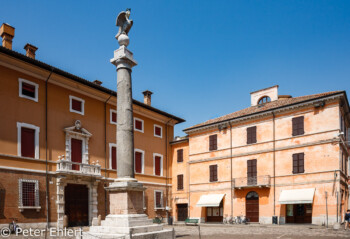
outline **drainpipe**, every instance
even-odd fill
[[[232,148],[232,125],[230,121],[229,120],[230,130],[230,174],[231,190],[231,219],[233,216],[233,178],[232,180],[233,174],[232,170],[233,164],[232,160],[233,155]]]
[[[168,174],[168,125],[172,118],[170,118],[170,119],[165,125],[166,132],[165,139],[165,145],[166,153],[165,157],[166,163],[166,186],[165,184],[166,192],[166,213],[167,221],[169,216],[168,205]]]
[[[104,150],[105,160],[105,184],[107,180],[106,181],[107,175],[107,125],[107,115],[106,117],[107,111],[107,103],[110,99],[112,96],[111,94],[106,101],[104,103],[104,140],[105,146]],[[107,202],[107,192],[108,191],[104,190],[105,196],[105,217],[107,214],[107,209],[108,211]],[[107,186],[106,184],[105,186]]]
[[[275,210],[276,204],[276,181],[275,176],[276,178],[275,172],[276,168],[275,167],[275,114],[276,113],[272,112],[273,120],[273,184],[274,202],[273,206],[274,210],[274,216],[276,216],[276,208]]]
[[[53,68],[52,67],[50,73],[45,82],[45,172],[46,190],[45,195],[46,199],[46,223],[45,238],[47,238],[47,233],[49,226],[49,201],[49,188],[48,169],[48,99],[47,101],[48,95],[48,82],[53,72]]]

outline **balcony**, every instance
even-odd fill
[[[233,179],[233,187],[237,189],[247,188],[266,187],[270,187],[271,183],[271,177],[268,175],[262,175],[264,176],[251,177],[237,178]]]
[[[93,176],[100,177],[101,175],[101,166],[97,164],[98,165],[93,165],[81,163],[78,163],[65,160],[59,160],[57,165],[57,169],[56,172],[62,174],[68,174],[86,176]]]

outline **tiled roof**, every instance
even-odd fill
[[[332,92],[328,92],[317,94],[303,96],[291,98],[287,98],[281,99],[260,105],[252,106],[235,112],[213,119],[211,119],[202,123],[195,125],[185,129],[184,131],[190,130],[196,128],[220,122],[237,118],[244,116],[252,115],[258,113],[286,106],[304,102],[305,101],[312,100],[323,97],[336,94],[338,93],[342,93],[345,91],[330,91]]]

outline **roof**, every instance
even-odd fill
[[[185,129],[185,133],[186,131],[217,123],[238,118],[245,116],[247,116],[252,115],[279,108],[292,105],[297,104],[308,101],[313,100],[324,97],[334,95],[339,93],[343,93],[346,94],[345,91],[331,91],[331,92],[309,95],[291,98],[286,98],[266,103],[263,105],[258,105],[249,107],[229,114],[213,119],[204,122],[190,127]]]
[[[33,59],[15,51],[6,48],[2,46],[0,46],[0,52],[15,58],[44,69],[67,78],[95,89],[111,95],[116,97],[117,95],[116,91],[114,91],[105,87],[96,84],[92,82],[72,74],[62,70],[35,59]],[[140,106],[157,113],[173,119],[178,121],[178,123],[186,122],[185,121],[185,120],[179,117],[173,115],[166,112],[145,104],[141,102],[134,99],[133,98],[133,103]]]

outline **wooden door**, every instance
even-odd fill
[[[249,220],[249,222],[259,222],[259,197],[257,193],[255,192],[249,192],[246,197],[246,216]]]
[[[74,162],[78,163],[82,163],[82,140],[72,138],[71,141],[71,161]],[[72,170],[80,170],[80,166],[75,164],[72,165]]]
[[[257,183],[257,160],[255,159],[251,160],[247,160],[247,184],[250,185],[256,185]]]
[[[67,215],[68,219],[68,224],[70,227],[77,226],[88,226],[89,224],[88,211],[89,207],[88,203],[89,201],[89,197],[88,193],[89,191],[86,185],[72,184],[68,184],[65,188],[65,214]]]
[[[188,205],[186,204],[177,204],[177,221],[185,221],[188,216]]]
[[[312,221],[312,204],[288,204],[290,205],[286,205],[287,224],[288,223],[299,223],[297,224],[311,223]]]
[[[206,210],[206,221],[209,222],[223,222],[223,206],[221,202],[221,205],[218,207],[207,207]]]

